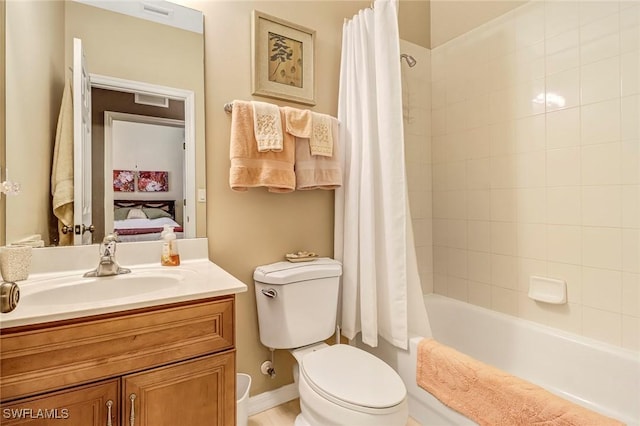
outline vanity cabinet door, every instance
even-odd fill
[[[22,425],[35,426],[119,426],[118,406],[120,381],[115,379],[94,384],[51,393],[38,397],[21,399],[7,404],[2,404],[0,424],[8,426]]]
[[[122,406],[122,426],[164,426],[187,425],[194,426],[235,425],[235,351],[212,355],[135,374],[123,376]]]

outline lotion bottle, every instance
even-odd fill
[[[163,230],[163,244],[162,249],[161,262],[162,266],[180,266],[180,258],[179,256],[175,233],[173,231],[173,227],[169,227],[166,233]]]

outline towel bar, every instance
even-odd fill
[[[232,113],[233,106],[233,102],[229,102],[224,104],[224,111],[227,113]]]

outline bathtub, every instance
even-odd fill
[[[425,302],[434,338],[439,341],[481,361],[494,366],[545,388],[555,394],[600,413],[618,419],[630,425],[640,426],[640,354],[576,335],[438,295],[425,295]],[[398,371],[406,384],[409,396],[410,415],[422,425],[474,425],[472,421],[445,406],[427,392],[416,385],[416,364],[417,344],[422,338],[417,336],[410,339],[409,351],[398,350],[381,339],[379,348],[357,345],[383,359]]]

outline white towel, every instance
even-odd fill
[[[333,157],[333,142],[331,126],[332,126],[331,121],[332,117],[328,115],[314,112],[311,113],[312,121],[312,132],[310,140],[311,155],[320,156]]]
[[[282,122],[279,108],[277,105],[256,101],[252,101],[254,116],[254,128],[255,138],[257,142],[258,152],[269,152],[267,151],[279,152],[283,150],[283,139]]]
[[[59,245],[73,245],[73,233],[61,233],[62,226],[73,227],[74,178],[73,110],[71,83],[67,80],[64,88],[57,126],[52,167],[51,182],[51,188],[53,199],[53,214],[58,218],[59,240]]]

